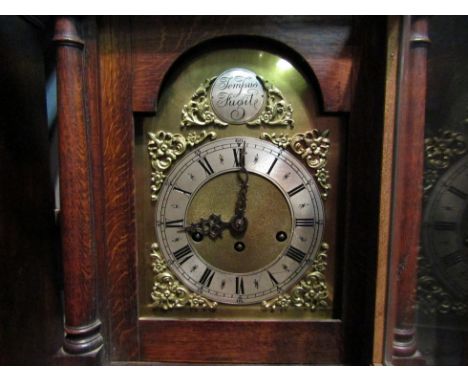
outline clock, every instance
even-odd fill
[[[157,240],[169,268],[187,288],[210,300],[226,304],[252,304],[272,299],[296,283],[303,276],[319,251],[324,229],[324,208],[319,189],[308,169],[292,154],[264,140],[247,137],[232,137],[217,140],[203,145],[188,154],[173,167],[160,190],[155,216]]]
[[[59,124],[60,128],[62,249],[64,261],[65,337],[62,362],[119,364],[138,363],[169,363],[316,364],[369,363],[373,334],[375,278],[378,239],[385,79],[386,24],[382,18],[326,17],[126,17],[61,17],[57,20]]]
[[[141,309],[146,317],[230,317],[266,319],[286,317],[300,319],[332,316],[334,254],[325,236],[327,215],[326,204],[332,204],[328,211],[331,221],[336,221],[335,197],[327,201],[332,189],[328,155],[331,147],[330,130],[313,128],[317,121],[307,108],[313,107],[313,92],[302,74],[285,58],[266,51],[249,49],[222,50],[201,56],[186,64],[163,92],[159,114],[144,121],[145,139],[142,143],[148,154],[139,165],[147,176],[140,184],[151,184],[142,195],[149,210],[141,210],[142,247],[151,247],[140,263],[147,265],[141,276],[147,292],[140,296],[149,303]],[[337,169],[337,161],[332,162],[333,174]]]

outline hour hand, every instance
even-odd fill
[[[231,225],[230,223],[223,222],[220,216],[212,213],[208,219],[200,219],[197,223],[193,223],[189,226],[184,228],[184,231],[189,233],[193,235],[196,234],[200,234],[204,236],[208,236],[210,239],[215,240],[218,238],[222,238],[222,232],[226,229],[230,229]]]

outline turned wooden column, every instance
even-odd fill
[[[391,309],[395,309],[393,316],[393,338],[392,351],[394,364],[420,364],[424,362],[418,353],[415,329],[415,298],[417,278],[417,260],[419,253],[422,210],[425,108],[427,73],[427,49],[429,41],[427,33],[427,17],[413,17],[404,19],[402,42],[403,52],[402,56],[399,89],[400,95],[398,107],[394,181],[395,187],[391,249],[393,258],[392,262],[393,282],[391,290],[393,294]]]
[[[84,43],[80,36],[79,24],[74,17],[59,17],[56,21],[54,40],[57,46],[58,120],[60,180],[60,216],[62,245],[64,288],[65,334],[63,352],[76,355],[84,355],[101,349],[103,341],[100,331],[101,324],[97,316],[97,264],[94,234],[91,162],[90,136],[86,103],[86,89],[83,71]]]

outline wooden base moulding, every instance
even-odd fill
[[[144,319],[139,321],[141,341],[141,361],[154,362],[191,363],[216,363],[221,364],[236,363],[249,364],[253,363],[274,364],[292,363],[297,364],[343,364],[342,327],[340,320],[314,321],[310,322],[294,321],[265,321],[260,323],[251,321],[201,321],[189,320],[185,321]]]

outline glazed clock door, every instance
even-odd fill
[[[402,38],[406,47],[402,50],[400,102],[395,134],[395,166],[391,186],[388,190],[392,195],[392,209],[390,257],[384,260],[392,267],[387,269],[388,285],[387,298],[385,336],[382,349],[376,346],[376,353],[381,352],[379,362],[395,365],[466,365],[467,361],[468,263],[467,238],[468,178],[466,134],[466,113],[468,77],[464,70],[468,57],[461,48],[468,37],[464,27],[466,19],[454,17],[438,17],[413,16],[402,19]]]

